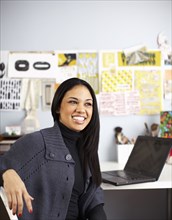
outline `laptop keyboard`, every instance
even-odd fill
[[[117,177],[129,180],[136,180],[140,179],[138,180],[143,179],[143,180],[146,179],[148,178],[144,176],[138,176],[131,173],[126,172],[122,171],[123,172],[117,171],[110,171],[108,172],[110,175],[114,175],[114,173],[116,177],[117,175]]]

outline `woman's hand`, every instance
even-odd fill
[[[24,201],[26,205],[29,212],[32,213],[33,209],[32,208],[32,203],[33,197],[28,194],[30,193],[28,193],[24,183],[21,179],[20,177],[15,170],[11,169],[5,171],[2,176],[4,184],[3,185],[8,200],[9,208],[12,210],[13,214],[18,214],[18,216],[21,216],[23,211]]]

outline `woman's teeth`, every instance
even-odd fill
[[[79,121],[84,121],[85,118],[81,116],[74,116],[73,119]]]

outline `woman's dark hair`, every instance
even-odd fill
[[[79,141],[78,140],[79,152],[84,172],[87,172],[87,169],[89,165],[92,175],[92,179],[95,184],[96,182],[96,185],[100,185],[101,181],[101,176],[98,155],[99,136],[100,126],[99,116],[96,97],[94,91],[90,85],[90,84],[83,80],[78,78],[70,78],[60,84],[55,93],[52,103],[51,110],[54,121],[59,121],[59,114],[57,113],[60,108],[61,103],[65,93],[72,89],[74,87],[78,85],[82,85],[86,87],[89,91],[92,97],[93,101],[93,112],[91,120],[84,130],[81,131],[81,137]]]

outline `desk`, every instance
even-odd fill
[[[123,186],[117,186],[105,183],[102,184],[102,187],[106,194],[110,193],[109,194],[111,197],[111,200],[114,200],[112,195],[115,191],[117,196],[120,196],[120,194],[125,197],[124,193],[128,194],[131,197],[129,201],[132,201],[132,194],[137,197],[138,195],[138,201],[143,195],[143,198],[145,193],[146,197],[147,195],[149,200],[154,199],[149,197],[149,191],[151,196],[156,196],[156,193],[161,193],[158,195],[162,194],[164,199],[166,196],[167,211],[166,216],[168,217],[160,220],[167,220],[165,219],[171,220],[172,218],[172,165],[168,164],[165,164],[158,181],[154,182],[144,183],[135,184]],[[99,165],[101,166],[101,171],[114,170],[122,169],[124,168],[124,164],[120,164],[113,162],[103,162]],[[132,220],[137,219],[135,220],[139,220],[143,219],[139,216],[135,217],[131,217]],[[125,208],[126,208],[128,204],[124,204],[124,208],[123,212],[125,212]],[[141,212],[141,207],[139,207],[139,212]],[[122,218],[119,220],[125,220],[129,218],[123,219]],[[113,218],[113,220],[117,219],[118,218]],[[156,220],[152,218],[151,218],[151,220]],[[155,198],[156,200],[160,198]],[[144,219],[142,220],[148,220],[146,219],[142,218]],[[120,198],[116,198],[117,200]],[[137,210],[133,210],[133,212],[135,211]],[[160,207],[160,202],[159,205]],[[157,206],[156,209],[158,208]]]
[[[10,150],[11,147],[14,142],[20,137],[22,136],[20,136],[8,137],[8,138],[1,136],[0,141],[0,155],[3,154],[9,150]]]
[[[0,142],[0,155],[3,154],[9,150],[10,150],[11,146],[15,141],[16,140],[3,140],[1,141]]]

